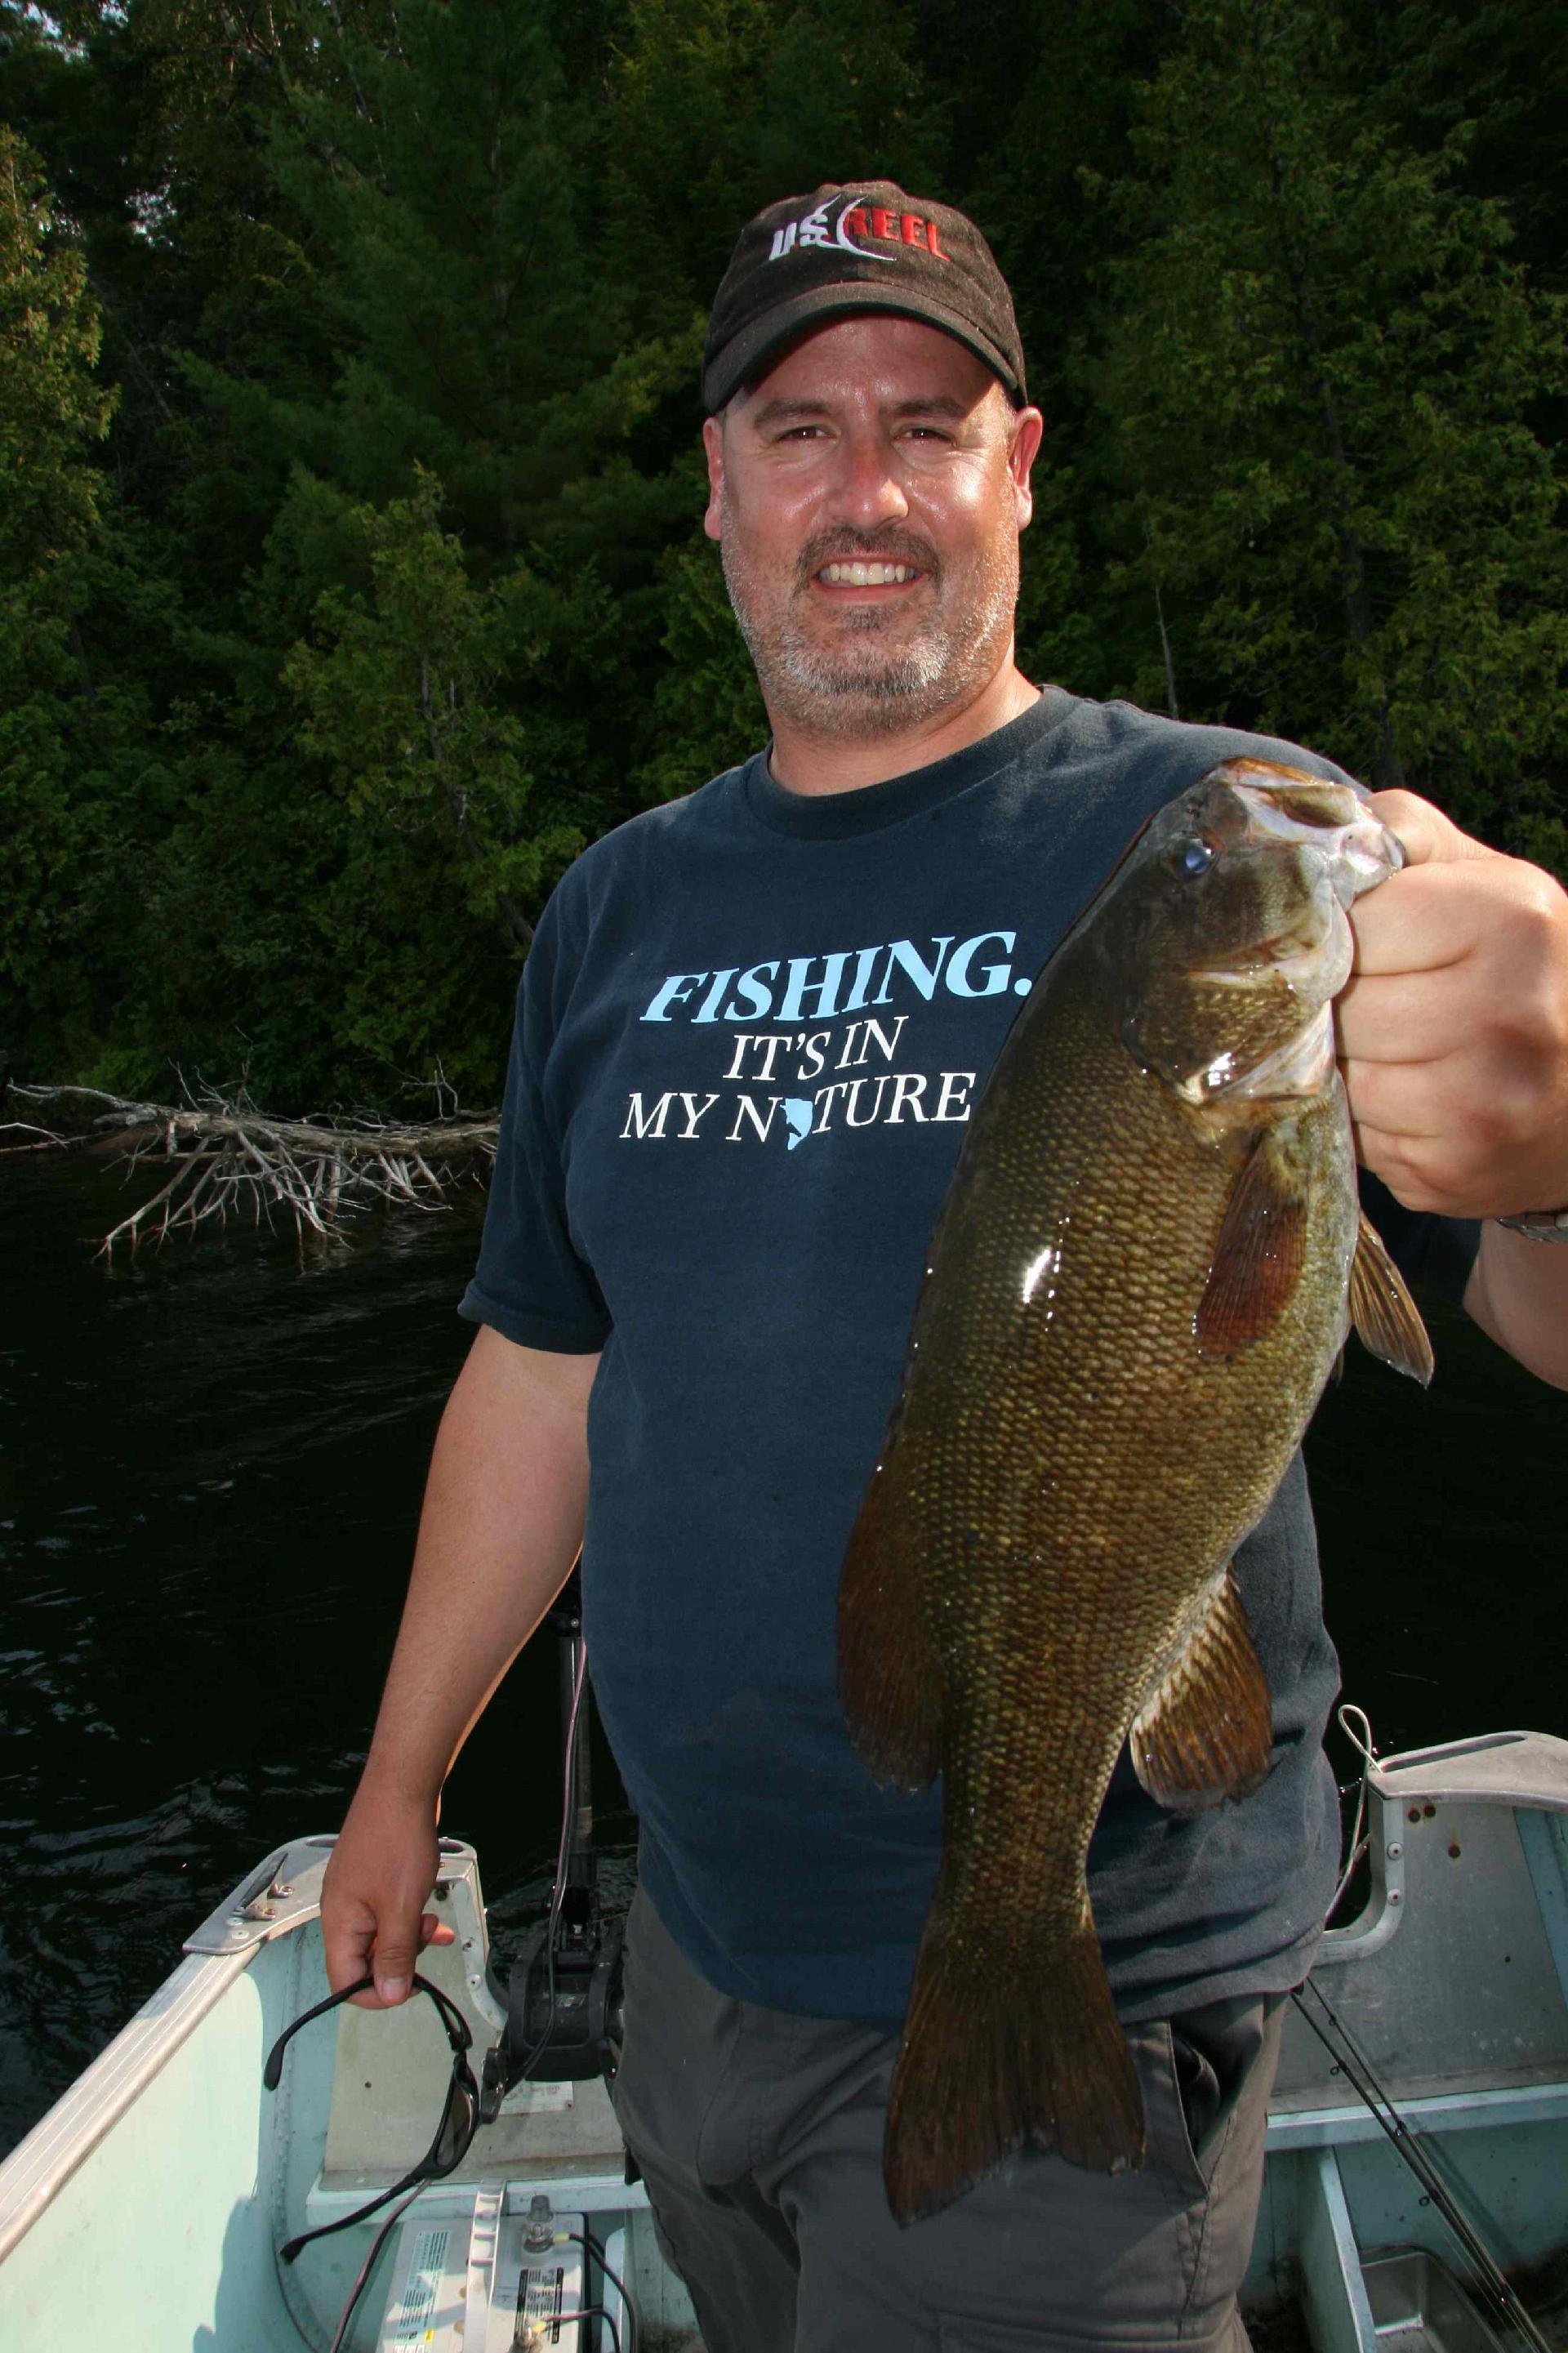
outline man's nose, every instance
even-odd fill
[[[895,448],[877,434],[852,435],[843,442],[834,489],[835,502],[843,520],[864,528],[907,517],[910,510]]]

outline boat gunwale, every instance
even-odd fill
[[[182,2047],[237,1979],[248,1972],[256,1947],[228,1955],[187,1955],[0,2165],[0,2263],[8,2255],[144,2090]]]

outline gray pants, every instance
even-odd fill
[[[940,2214],[901,2231],[890,2218],[880,2177],[883,2120],[898,2038],[851,2024],[783,2013],[720,1995],[689,1966],[639,1890],[627,1925],[625,2052],[613,2096],[626,2140],[646,2179],[660,2245],[690,2290],[708,2353],[1038,2353],[1042,2348],[1114,2347],[1126,2353],[1180,2346],[1212,2353],[1247,2353],[1235,2296],[1248,2259],[1260,2190],[1267,2103],[1278,2052],[1283,1997],[1241,1998],[1128,2031],[1146,2101],[1149,2155],[1136,2174],[1097,2176],[1029,2149]]]

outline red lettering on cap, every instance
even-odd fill
[[[863,237],[870,234],[865,210],[858,205],[849,208],[844,216],[844,225],[850,233]]]
[[[897,239],[898,232],[894,225],[896,216],[889,210],[881,208],[873,208],[871,215],[871,233],[879,239]]]
[[[927,221],[925,227],[925,240],[931,252],[939,259],[950,259],[939,244],[937,225],[933,219]]]
[[[905,213],[900,217],[902,239],[908,245],[916,245],[924,242],[925,223],[921,216]]]

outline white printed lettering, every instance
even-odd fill
[[[975,1072],[944,1071],[942,1075],[941,1089],[936,1108],[931,1116],[937,1121],[967,1121],[970,1112],[968,1096],[976,1076]]]
[[[909,1018],[909,1015],[900,1015],[893,1024],[890,1037],[879,1022],[869,1017],[862,1027],[862,1049],[857,1061],[864,1063],[868,1057],[870,1039],[873,1033],[886,1060],[890,1063],[894,1058],[900,1036]]]
[[[899,1124],[905,1107],[917,1122],[925,1123],[929,1114],[920,1106],[927,1081],[923,1075],[905,1072],[897,1075],[893,1098],[888,1117],[888,1124]]]
[[[814,1134],[822,1134],[828,1130],[834,1096],[847,1093],[848,1082],[836,1081],[824,1089],[816,1091],[814,1099],[822,1108]]]
[[[629,1094],[627,1120],[620,1134],[623,1139],[635,1135],[639,1139],[651,1135],[656,1138],[663,1138],[665,1123],[674,1093],[667,1092],[658,1098],[651,1112],[645,1113],[641,1092],[637,1091]]]
[[[726,1140],[741,1141],[742,1122],[748,1118],[757,1137],[765,1141],[780,1101],[777,1096],[769,1096],[766,1119],[760,1114],[754,1103],[749,1095],[742,1094],[736,1099],[737,1104],[735,1122]]]
[[[697,1137],[700,1121],[719,1099],[717,1093],[709,1093],[702,1102],[700,1108],[696,1108],[697,1097],[682,1091],[679,1100],[684,1107],[687,1124],[681,1132],[680,1140]]]
[[[847,1083],[846,1102],[846,1124],[851,1128],[868,1126],[875,1123],[879,1114],[884,1092],[889,1082],[889,1074],[882,1073],[874,1080],[858,1079]],[[874,1084],[875,1092],[870,1112],[864,1117],[856,1116],[861,1090]]]

